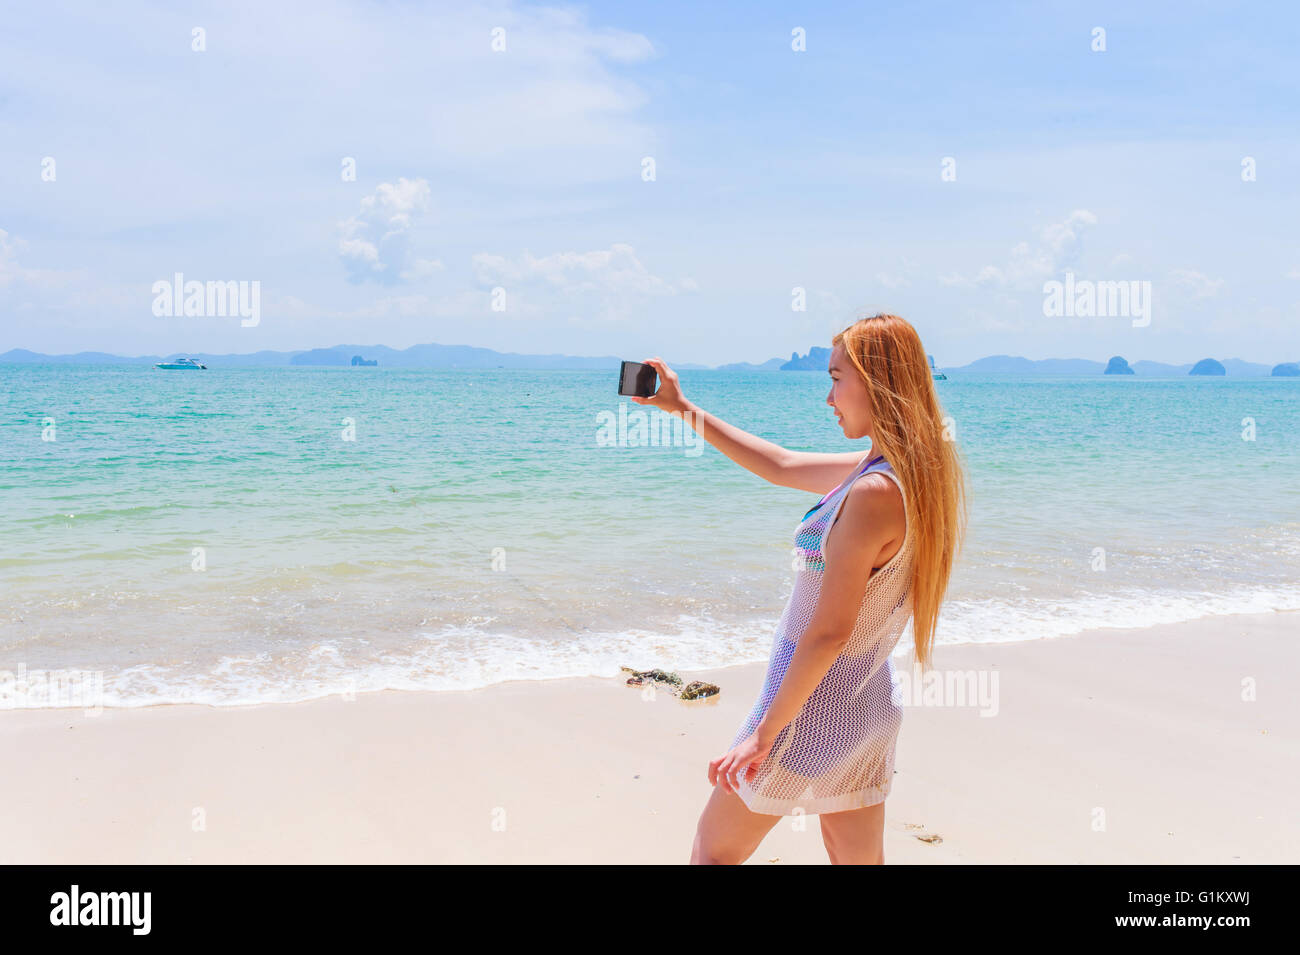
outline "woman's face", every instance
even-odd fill
[[[864,382],[847,356],[844,346],[840,343],[834,346],[829,362],[829,372],[832,382],[826,402],[835,410],[837,419],[846,437],[852,439],[870,437],[872,422],[867,391]]]

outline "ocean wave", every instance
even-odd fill
[[[616,678],[622,665],[693,672],[766,661],[778,618],[726,623],[698,615],[681,615],[672,631],[627,629],[546,639],[491,631],[489,617],[474,626],[453,626],[411,635],[403,648],[377,651],[367,645],[328,641],[278,655],[270,650],[224,656],[208,668],[144,663],[99,675],[93,697],[102,708],[130,708],[166,704],[233,706],[296,702],[382,691],[467,691],[509,682],[587,677]],[[1134,629],[1207,617],[1300,610],[1300,588],[1248,588],[1221,594],[1199,592],[1157,593],[1137,591],[1060,600],[957,600],[945,605],[936,637],[936,646],[1019,642],[1066,637],[1106,628]],[[12,683],[0,701],[0,708],[88,708],[85,695],[15,694]],[[911,652],[910,626],[895,653],[901,657]]]

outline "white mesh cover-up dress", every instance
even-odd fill
[[[897,687],[891,655],[910,618],[913,542],[908,519],[902,546],[891,559],[871,574],[850,640],[794,719],[782,729],[753,778],[742,778],[736,792],[752,812],[786,816],[798,809],[810,814],[838,812],[874,805],[884,800],[891,789],[896,739],[902,722],[901,692]],[[805,516],[794,532],[796,577],[793,591],[778,624],[764,684],[752,711],[733,740],[732,749],[752,734],[778,691],[798,641],[813,618],[825,566],[824,542],[853,484],[867,473],[884,473],[902,489],[901,482],[882,456],[864,463]]]

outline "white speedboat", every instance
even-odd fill
[[[173,360],[156,363],[156,368],[167,370],[194,369],[206,369],[206,365],[203,364],[194,359],[188,358],[178,358]]]

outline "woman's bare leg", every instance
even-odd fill
[[[782,817],[778,816],[753,813],[736,794],[728,792],[720,786],[715,786],[698,823],[690,860],[690,864],[742,864],[751,856],[766,835]]]
[[[884,863],[883,846],[885,803],[881,801],[875,805],[859,809],[819,815],[824,842],[832,864],[870,864],[879,865]]]

